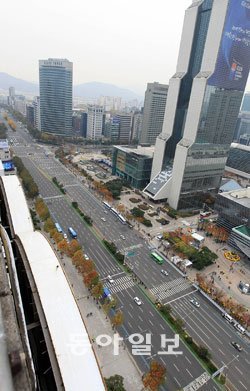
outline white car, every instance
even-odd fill
[[[101,220],[105,222],[106,222],[106,219],[103,217],[101,217]]]
[[[136,303],[139,307],[142,303],[142,302],[138,297],[134,297],[135,304]]]
[[[191,298],[190,301],[195,307],[199,308],[200,307],[200,303],[194,298]]]
[[[65,232],[63,235],[64,239],[68,240],[67,239],[67,234]]]
[[[110,275],[109,276],[108,274],[107,279],[109,283],[113,283],[114,281]]]
[[[126,240],[125,236],[121,234],[121,236],[120,234],[121,239]]]
[[[170,275],[169,274],[167,271],[162,269],[161,272],[163,274],[166,276]]]
[[[89,260],[90,259],[88,255],[86,254],[84,254],[84,256],[85,260]]]
[[[161,234],[157,234],[156,239],[158,240],[162,240],[163,239],[163,235]]]

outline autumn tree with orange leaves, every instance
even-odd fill
[[[81,249],[81,247],[79,243],[76,239],[73,239],[70,243],[68,247],[68,256],[73,257],[73,256],[76,252],[77,251]]]
[[[104,291],[103,284],[99,281],[91,290],[91,294],[96,298],[98,298],[102,296]]]
[[[92,270],[92,271],[86,274],[85,273],[83,279],[86,286],[89,287],[93,285],[96,285],[99,281],[99,275],[96,270]]]
[[[94,270],[95,270],[95,265],[93,261],[89,260],[85,260],[82,266],[82,270],[84,274],[85,273],[87,274]]]
[[[69,244],[67,243],[66,239],[64,239],[58,243],[57,247],[60,252],[66,254],[68,252],[68,248]]]
[[[124,321],[124,315],[122,311],[121,310],[117,310],[119,311],[116,311],[114,315],[111,319],[112,325],[115,327],[122,325]]]
[[[166,378],[166,368],[161,364],[155,360],[152,360],[150,364],[150,368],[148,372],[143,376],[143,383],[146,388],[152,391],[157,391],[161,385],[165,382]]]

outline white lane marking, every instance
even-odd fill
[[[235,364],[235,368],[242,376],[243,374],[243,373]]]
[[[140,315],[138,315],[138,319],[139,318],[141,322],[144,322]]]
[[[149,312],[152,317],[154,317],[154,315],[150,310]]]
[[[186,370],[191,377],[193,378],[193,376],[187,368],[186,369]]]
[[[159,324],[159,326],[163,329],[161,330],[165,330],[165,328],[161,325],[163,324]]]
[[[173,377],[179,388],[180,386],[181,388],[181,385],[178,380],[174,377]]]
[[[133,318],[132,314],[128,311],[127,312],[131,318]]]
[[[186,360],[190,363],[188,364],[192,364],[190,360],[189,360],[187,356],[185,356]]]
[[[173,364],[173,365],[178,372],[180,372],[179,368],[175,365],[177,364]]]
[[[239,379],[239,383],[243,386],[242,387],[247,390],[247,388]]]
[[[148,320],[151,325],[154,326],[150,319]]]
[[[220,349],[218,349],[223,356],[225,356],[225,353]]]

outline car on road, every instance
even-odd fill
[[[142,303],[142,302],[138,297],[134,297],[135,304],[136,303],[139,307]]]
[[[195,307],[199,308],[200,307],[200,303],[194,298],[191,298],[190,301]]]
[[[90,259],[88,255],[85,253],[84,256],[85,260],[89,260]]]
[[[242,349],[241,345],[234,341],[232,341],[231,344],[234,348],[238,350],[239,352],[243,350],[243,347]]]
[[[120,234],[121,239],[126,240],[125,236],[121,234],[121,236]]]
[[[161,234],[157,234],[156,239],[158,240],[162,240],[163,239],[163,235]]]
[[[101,217],[101,220],[105,222],[106,222],[106,219],[103,217]]]
[[[65,232],[63,235],[63,238],[67,240],[67,234]]]
[[[108,211],[105,210],[104,213],[107,214],[108,214]]]
[[[114,283],[114,279],[109,275],[107,277],[108,282],[110,283]]]
[[[169,274],[167,271],[162,269],[161,272],[163,274],[166,276],[170,275]]]

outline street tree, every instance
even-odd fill
[[[85,273],[83,279],[85,284],[87,287],[91,287],[93,285],[97,285],[97,284],[99,281],[99,275],[96,270],[92,270],[92,271],[86,274]]]
[[[148,372],[143,376],[143,383],[145,387],[151,391],[155,391],[159,390],[159,387],[165,382],[166,378],[166,368],[161,364],[155,360],[152,360],[150,364],[150,368]]]
[[[116,311],[114,315],[111,319],[111,322],[114,327],[116,327],[122,325],[124,321],[124,315],[122,311],[121,310],[117,310],[119,311]]]
[[[126,391],[124,387],[123,381],[124,381],[123,377],[119,375],[116,374],[108,378],[105,378],[105,382],[107,387],[107,391]]]

